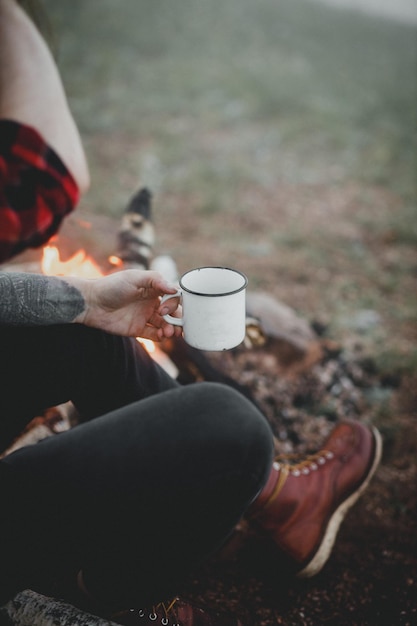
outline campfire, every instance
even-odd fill
[[[373,385],[373,375],[366,372],[361,365],[361,354],[347,356],[341,348],[332,341],[317,335],[310,324],[287,306],[266,293],[247,291],[247,331],[245,341],[237,348],[220,354],[203,352],[188,346],[182,338],[169,339],[157,344],[147,340],[139,339],[151,357],[182,385],[200,381],[222,382],[237,389],[258,406],[268,419],[279,443],[279,449],[286,452],[302,449],[307,440],[313,445],[327,435],[334,421],[340,418],[366,416],[365,388]],[[155,234],[152,219],[151,193],[142,188],[130,201],[122,217],[119,230],[116,234],[116,250],[109,253],[108,260],[111,272],[127,268],[158,269],[171,282],[175,281],[176,262],[169,257],[154,256]],[[104,273],[97,262],[84,250],[79,250],[65,261],[60,258],[59,238],[43,249],[42,268],[34,269],[49,275],[76,275],[92,279]],[[50,410],[35,420],[6,453],[72,426],[78,419],[69,403]],[[20,266],[20,271],[29,271]]]
[[[41,264],[41,270],[45,275],[66,276],[78,276],[84,278],[97,278],[103,275],[99,267],[92,258],[88,256],[84,250],[80,250],[73,255],[68,261],[61,261],[60,254],[58,247],[54,245],[48,245],[43,248]]]

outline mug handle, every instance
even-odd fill
[[[162,316],[164,320],[171,324],[178,326],[183,326],[183,319],[181,318],[174,317],[169,314],[167,314]],[[167,300],[172,298],[181,297],[182,293],[181,289],[178,289],[176,293],[172,294],[167,294],[163,296],[160,302],[161,306]]]

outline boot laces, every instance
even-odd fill
[[[178,598],[175,598],[168,603],[162,602],[152,606],[149,610],[139,609],[131,609],[127,611],[124,611],[118,615],[129,613],[134,613],[139,619],[138,624],[139,626],[141,618],[146,618],[155,623],[155,625],[168,626],[181,626],[180,622],[170,622],[170,616],[175,618],[174,609],[175,605],[178,601]]]
[[[323,449],[318,452],[307,456],[301,457],[297,454],[283,454],[275,458],[273,465],[276,470],[280,470],[284,473],[289,474],[296,477],[306,475],[316,471],[322,466],[332,459],[334,458],[334,453],[329,450]]]
[[[172,616],[172,612],[174,607],[178,599],[174,598],[168,605],[162,602],[152,608],[152,612],[149,616],[149,620],[156,621],[157,617],[157,611],[160,607],[164,614],[164,615],[161,619],[161,625],[166,626],[169,624],[169,612]],[[173,626],[181,626],[176,622],[171,624]]]

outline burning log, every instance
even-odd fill
[[[297,353],[303,354],[307,349],[310,343],[316,340],[316,334],[306,320],[298,316],[293,309],[277,300],[277,299],[266,293],[249,291],[247,295],[247,312],[252,320],[258,320],[259,325],[265,338],[265,344],[268,338],[278,340],[289,343]]]
[[[14,626],[55,626],[59,623],[60,626],[117,626],[116,623],[88,613],[86,613],[67,603],[47,597],[30,590],[26,590],[19,593],[11,600],[7,604],[0,608],[0,622]]]
[[[142,188],[133,196],[127,206],[123,216],[121,226],[117,236],[117,241],[118,245],[116,255],[120,260],[125,268],[138,268],[149,269],[155,241],[155,236],[154,227],[152,221],[152,195],[148,189]]]
[[[247,327],[246,346],[254,348],[260,347],[275,355],[282,368],[294,371],[301,371],[323,356],[323,350],[318,337],[309,323],[303,318],[297,315],[295,311],[267,293],[257,292],[247,292]]]
[[[117,236],[117,251],[114,256],[119,260],[119,268],[138,268],[155,270],[162,274],[167,281],[176,283],[178,279],[177,267],[173,259],[168,255],[161,255],[154,258],[153,253],[155,241],[155,232],[152,219],[153,215],[152,194],[147,188],[141,188],[130,200],[125,210]]]

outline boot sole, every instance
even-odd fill
[[[299,578],[309,578],[319,573],[327,561],[331,553],[340,526],[345,516],[349,510],[356,502],[366,489],[378,466],[382,455],[382,438],[377,428],[371,427],[374,436],[375,446],[375,451],[373,463],[366,477],[357,490],[353,493],[343,502],[339,506],[333,514],[329,521],[322,541],[316,553],[309,563],[300,571],[295,575]]]

